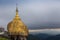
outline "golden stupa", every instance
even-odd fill
[[[21,19],[18,14],[18,8],[16,6],[16,15],[14,19],[10,22],[8,23],[7,28],[9,35],[19,35],[24,36],[28,36],[28,31],[27,27],[21,20]]]

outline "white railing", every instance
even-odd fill
[[[0,32],[0,35],[4,34],[4,32]]]

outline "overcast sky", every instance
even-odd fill
[[[39,26],[37,27],[42,27],[39,25],[48,25],[49,23],[53,23],[54,24],[55,23],[60,25],[59,22],[60,24],[60,1],[58,0],[16,0],[18,1],[14,0],[0,0],[0,25],[4,27],[6,29],[7,28],[7,24],[12,20],[13,20],[13,19],[15,15],[16,5],[16,1],[18,4],[19,15],[21,19],[28,27],[28,28],[31,27],[29,28],[34,27],[32,28]],[[43,28],[45,28],[44,26]]]

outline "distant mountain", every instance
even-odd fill
[[[44,40],[60,40],[60,35],[54,35],[56,36],[51,36]]]
[[[44,40],[49,37],[51,36],[47,34],[39,33],[41,34],[34,34],[36,35],[31,34],[28,36],[28,40]]]
[[[28,38],[28,40],[60,40],[60,35],[54,35],[42,34],[38,34],[34,35],[30,34]]]

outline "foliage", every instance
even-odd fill
[[[0,40],[10,40],[7,38],[0,38]]]

